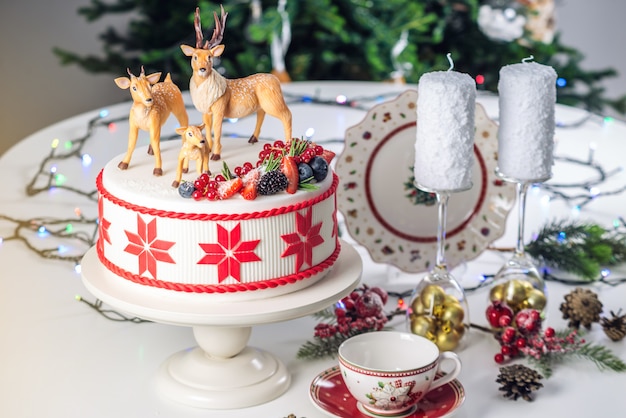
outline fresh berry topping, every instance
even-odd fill
[[[297,165],[292,156],[287,155],[282,158],[280,166],[280,171],[286,176],[288,183],[286,190],[287,193],[292,194],[296,193],[298,188],[299,180],[299,173]]]
[[[215,181],[220,182],[224,182],[226,179],[223,175],[219,174],[215,176]]]
[[[223,181],[219,183],[217,190],[217,196],[221,199],[227,199],[231,197],[238,192],[243,186],[242,178],[236,177],[235,178],[228,180]]]
[[[299,180],[299,182],[303,182],[313,177],[313,171],[310,166],[309,164],[302,162],[298,164]]]
[[[197,201],[202,200],[204,197],[204,195],[202,191],[197,189],[192,193],[192,198]]]
[[[323,158],[318,156],[314,156],[309,163],[313,172],[313,175],[316,181],[319,182],[323,181],[326,177],[328,173],[328,163]]]
[[[259,169],[253,169],[242,177],[243,187],[240,193],[244,199],[249,200],[253,200],[257,197],[258,193],[258,182],[260,177],[260,173]]]
[[[286,189],[288,185],[288,180],[284,173],[278,170],[273,170],[267,172],[263,174],[259,180],[258,187],[258,193],[262,195],[272,195],[282,191]]]
[[[184,198],[191,198],[193,193],[195,190],[194,184],[188,181],[184,181],[179,185],[178,190],[179,194]]]
[[[336,153],[330,150],[324,149],[320,155],[321,155],[321,157],[325,159],[328,164],[330,164],[330,163],[334,157],[335,157]]]

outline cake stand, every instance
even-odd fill
[[[247,407],[268,402],[282,395],[289,388],[291,377],[285,365],[271,353],[247,345],[253,325],[285,321],[312,314],[327,307],[350,293],[359,283],[362,271],[362,263],[358,252],[349,244],[342,241],[341,253],[330,273],[318,282],[302,290],[270,298],[229,303],[207,303],[207,295],[163,291],[138,285],[114,275],[99,262],[95,248],[91,248],[85,255],[82,262],[82,281],[94,296],[117,309],[138,317],[160,323],[191,327],[198,346],[173,354],[159,368],[156,375],[156,385],[158,392],[170,399],[190,406],[213,409],[230,409]]]

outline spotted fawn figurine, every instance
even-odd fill
[[[199,9],[196,8],[194,24],[196,36],[196,48],[181,44],[181,49],[186,56],[191,57],[191,65],[193,72],[190,82],[190,92],[193,103],[197,110],[203,114],[203,121],[207,128],[207,137],[212,153],[211,160],[221,159],[221,141],[222,123],[224,118],[241,118],[256,112],[257,116],[256,125],[249,142],[254,143],[258,141],[262,124],[266,113],[279,119],[283,125],[286,143],[291,141],[292,127],[292,115],[284,100],[280,83],[277,77],[271,74],[260,73],[237,79],[226,79],[213,68],[213,59],[222,55],[225,47],[222,43],[227,15],[221,6],[221,20],[214,11],[215,27],[211,40],[204,41],[200,23]],[[211,129],[214,133],[211,141]]]
[[[176,177],[171,186],[177,188],[180,184],[185,165],[190,161],[196,160],[196,170],[198,174],[206,173],[210,174],[209,167],[209,158],[210,150],[202,132],[205,126],[206,125],[190,126],[177,128],[176,131],[183,139],[183,143],[179,154]]]
[[[163,175],[160,148],[160,142],[161,128],[172,112],[181,126],[188,126],[188,117],[180,89],[173,83],[169,73],[163,82],[159,82],[161,72],[145,75],[142,65],[140,76],[134,76],[128,68],[129,77],[119,77],[114,80],[117,86],[123,89],[130,89],[133,103],[129,113],[129,123],[128,146],[127,151],[122,161],[118,164],[118,168],[124,170],[128,168],[137,141],[139,129],[149,132],[150,138],[149,154],[154,154],[155,164],[152,174],[159,176]]]

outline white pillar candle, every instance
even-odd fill
[[[417,129],[415,147],[415,159],[414,172],[416,183],[434,191],[459,190],[466,189],[472,186],[472,168],[474,160],[475,110],[476,86],[474,81],[469,75],[451,71],[429,72],[421,76],[418,85],[417,114]]]
[[[500,77],[498,86],[499,94],[498,170],[503,176],[518,180],[545,180],[552,176],[555,122],[556,82],[557,74],[553,68],[533,62],[524,62],[505,66],[500,71]]]

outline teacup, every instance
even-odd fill
[[[340,345],[338,352],[339,364],[342,376],[348,390],[358,403],[359,411],[380,416],[400,416],[412,413],[418,402],[430,391],[455,379],[461,371],[461,363],[459,357],[451,351],[440,352],[436,344],[424,337],[409,333],[393,331],[380,331],[362,334],[349,338]],[[435,377],[440,370],[440,365],[444,362],[453,364],[453,368],[438,378]]]

